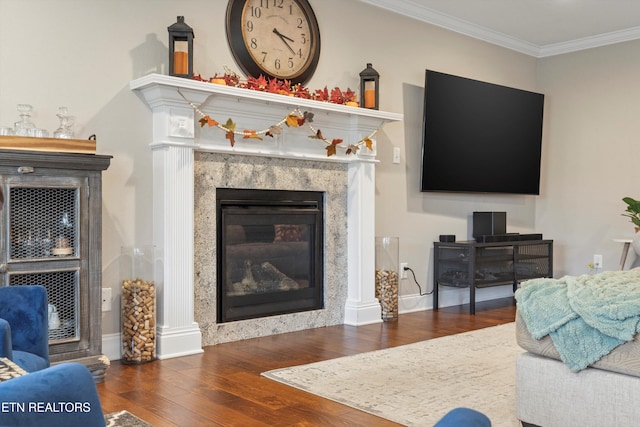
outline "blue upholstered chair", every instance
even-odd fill
[[[85,366],[76,362],[67,362],[5,381],[0,382],[0,401],[3,405],[0,415],[0,426],[25,427],[40,427],[44,426],[67,427],[105,427],[105,420],[98,394],[93,377]]]
[[[46,368],[50,366],[48,336],[48,305],[46,289],[42,286],[34,285],[32,286],[12,286],[0,287],[0,357],[8,358],[28,372],[32,372]]]

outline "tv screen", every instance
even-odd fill
[[[538,195],[539,190],[544,95],[532,92],[479,81],[434,71],[426,70],[423,121],[423,148],[421,192],[453,192],[521,194]]]

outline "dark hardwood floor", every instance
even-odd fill
[[[103,409],[107,413],[125,409],[157,427],[172,426],[188,427],[213,426],[393,426],[397,424],[275,382],[259,376],[264,371],[381,349],[511,322],[515,319],[515,302],[511,297],[477,304],[476,315],[469,315],[467,305],[400,315],[399,321],[357,327],[341,325],[205,347],[203,354],[155,361],[142,365],[124,365],[115,360],[107,372],[105,382],[97,385]]]

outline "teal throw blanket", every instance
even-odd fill
[[[518,310],[532,336],[537,340],[549,334],[562,360],[574,372],[584,369],[626,341],[631,341],[638,331],[640,323],[640,270],[635,270],[605,272],[593,275],[568,276],[558,279],[541,278],[523,282],[515,294]]]

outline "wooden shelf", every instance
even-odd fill
[[[36,151],[72,153],[91,154],[95,154],[96,150],[96,140],[90,140],[67,139],[51,138],[40,138],[17,136],[0,136],[0,149]]]

